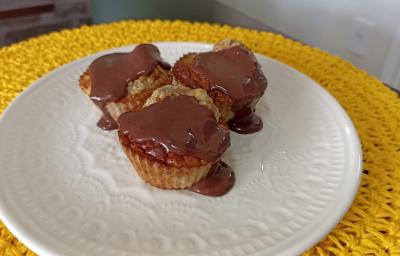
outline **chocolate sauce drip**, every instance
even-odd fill
[[[127,135],[132,142],[137,143],[144,143],[149,141],[161,144],[167,153],[171,152],[183,156],[193,156],[208,162],[214,162],[220,159],[225,150],[229,147],[230,143],[229,131],[218,124],[212,111],[208,108],[199,104],[195,98],[188,96],[180,96],[176,97],[168,97],[161,101],[134,112],[127,112],[121,115],[118,120],[120,128],[120,132]],[[154,151],[150,153],[156,158],[165,152]]]
[[[262,120],[258,115],[254,114],[251,115],[243,119],[236,119],[236,118],[228,122],[229,129],[236,132],[240,134],[248,134],[257,132],[261,130],[263,126],[263,124]]]
[[[255,115],[255,106],[259,99],[264,93],[267,87],[267,81],[261,70],[259,65],[252,53],[240,46],[237,46],[215,52],[207,52],[198,54],[193,60],[192,64],[192,69],[201,76],[205,78],[209,81],[210,90],[218,90],[229,96],[233,100],[232,110],[234,113],[234,119],[229,122],[230,129],[239,133],[252,133],[262,129],[262,122],[261,118]]]
[[[99,57],[92,62],[89,67],[89,71],[91,82],[91,88],[90,97],[95,104],[102,110],[103,116],[98,123],[99,127],[106,130],[110,130],[118,128],[116,123],[106,109],[107,102],[117,102],[126,96],[128,92],[128,83],[137,79],[141,76],[148,75],[153,71],[157,64],[161,65],[165,69],[169,70],[171,67],[168,63],[164,62],[160,56],[160,52],[156,46],[149,44],[140,44],[132,52],[126,53],[115,53]]]
[[[189,187],[188,190],[204,195],[216,197],[224,195],[231,190],[235,182],[235,176],[233,171],[231,167],[222,161],[219,161],[213,165],[207,176],[198,182]]]

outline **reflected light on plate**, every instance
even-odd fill
[[[260,166],[259,170],[262,171],[264,171],[264,164],[261,162],[259,162],[259,166]]]

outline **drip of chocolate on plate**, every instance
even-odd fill
[[[125,97],[128,93],[128,83],[137,79],[141,76],[145,76],[150,75],[158,63],[164,69],[168,70],[172,67],[168,63],[164,62],[160,56],[160,53],[157,47],[151,44],[140,44],[132,52],[126,53],[115,53],[102,56],[94,60],[89,67],[89,71],[91,82],[91,88],[90,97],[95,104],[102,110],[103,114],[102,118],[98,121],[97,125],[101,128],[106,130],[110,130],[118,128],[118,126],[106,108],[106,104],[109,102],[116,102]]]
[[[189,187],[188,190],[201,194],[209,196],[213,196],[216,197],[224,195],[231,190],[235,182],[235,176],[233,171],[231,167],[222,161],[217,161],[211,168],[207,176],[198,182]]]
[[[260,66],[252,53],[246,49],[240,46],[237,46],[214,52],[210,52],[200,53],[195,56],[191,64],[193,71],[205,78],[209,81],[210,90],[218,90],[229,96],[233,100],[232,110],[234,113],[234,117],[228,124],[230,129],[235,132],[244,134],[257,132],[262,129],[262,121],[260,117],[255,114],[255,107],[260,98],[264,93],[267,87],[267,81],[261,70]]]
[[[205,106],[199,104],[195,98],[183,95],[175,97],[167,97],[161,101],[144,108],[139,111],[131,112],[127,112],[121,115],[118,120],[121,133],[127,135],[129,139],[132,143],[146,143],[150,142],[156,145],[161,145],[164,150],[160,150],[155,146],[145,152],[159,161],[165,161],[168,153],[173,153],[182,156],[193,156],[208,162],[216,163],[208,175],[197,185],[191,186],[190,190],[199,193],[212,196],[219,196],[225,194],[232,188],[234,181],[234,175],[231,169],[224,163],[219,163],[223,154],[230,145],[230,138],[229,131],[220,125],[216,120],[213,112]]]

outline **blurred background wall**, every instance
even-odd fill
[[[81,25],[90,23],[89,4],[89,0],[0,0],[0,46],[7,45],[37,35],[66,28],[77,27]]]
[[[202,21],[224,23],[262,30],[277,31],[261,22],[239,12],[233,8],[214,0],[0,0],[0,46],[8,45],[15,42],[37,35],[66,28],[71,28],[80,26],[84,24],[103,23],[127,19],[178,19],[194,21]]]
[[[124,19],[141,19],[145,18],[174,19],[182,19],[194,21],[204,21],[221,23],[280,33],[303,42],[341,56],[374,75],[395,88],[400,89],[400,1],[396,0],[318,0],[201,0],[50,0],[0,0],[0,47],[37,35],[65,28],[79,27],[83,24],[101,23]]]
[[[357,66],[378,77],[386,83],[400,89],[400,1],[396,0],[309,0],[253,0],[249,1],[235,0],[217,0],[235,9],[290,36],[308,44],[312,45],[338,55],[350,61]]]

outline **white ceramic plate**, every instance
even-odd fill
[[[359,141],[352,123],[338,103],[323,89],[311,79],[285,65],[261,55],[257,56],[269,81],[269,86],[257,109],[264,122],[264,130],[252,135],[232,135],[232,145],[224,158],[235,170],[237,181],[232,191],[221,198],[212,198],[185,191],[171,191],[156,189],[146,184],[138,177],[120,148],[115,132],[104,132],[95,126],[100,113],[78,87],[78,78],[94,58],[105,53],[132,50],[132,45],[104,52],[75,61],[50,73],[39,80],[18,97],[4,113],[0,121],[0,216],[9,229],[25,244],[40,255],[153,255],[293,255],[301,253],[323,238],[338,222],[349,208],[359,186],[361,155]],[[205,43],[157,43],[165,60],[174,63],[182,54],[193,51],[208,51],[212,47]]]

